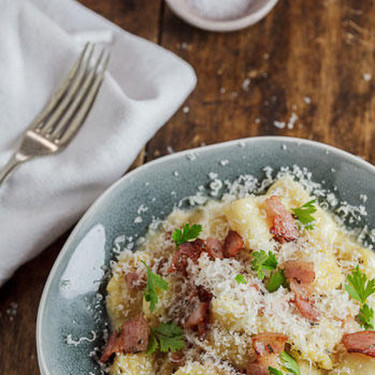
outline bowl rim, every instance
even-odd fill
[[[229,32],[239,30],[250,26],[256,23],[266,16],[275,6],[278,2],[278,0],[267,0],[259,9],[252,13],[229,20],[218,20],[206,18],[188,10],[188,6],[184,7],[179,7],[179,2],[175,2],[175,0],[166,0],[166,2],[172,11],[178,16],[189,24],[204,30],[220,32]]]
[[[208,150],[214,150],[219,148],[237,146],[243,143],[248,146],[255,142],[264,141],[274,141],[278,143],[296,143],[300,145],[310,145],[335,154],[343,158],[349,159],[375,177],[375,166],[361,158],[355,155],[336,147],[319,142],[296,137],[280,136],[260,136],[256,137],[241,138],[233,140],[185,150],[161,157],[155,160],[148,162],[124,175],[107,188],[91,205],[76,225],[63,246],[51,269],[46,282],[44,286],[37,313],[36,330],[36,343],[38,363],[41,375],[53,375],[47,367],[42,348],[42,335],[43,323],[42,318],[51,284],[58,267],[68,250],[73,239],[94,211],[109,194],[126,180],[131,178],[138,173],[144,170],[151,168],[155,165],[175,158],[179,158],[193,153],[197,153]]]

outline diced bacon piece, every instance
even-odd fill
[[[312,292],[308,285],[303,285],[293,280],[289,282],[291,290],[295,293],[295,302],[298,309],[302,316],[312,321],[318,321],[320,316],[319,312],[315,309],[315,302],[312,295]]]
[[[205,321],[208,315],[209,303],[205,302],[200,302],[190,315],[187,320],[184,326],[187,329],[198,326],[198,324],[199,324]]]
[[[206,337],[207,333],[208,326],[207,321],[207,319],[201,323],[200,322],[197,326],[198,337],[200,341],[204,341]]]
[[[279,356],[277,354],[273,354],[271,355],[267,355],[263,357],[259,356],[257,360],[254,362],[249,364],[246,369],[246,374],[249,375],[269,375],[268,367],[271,366],[275,368],[278,368],[278,360]]]
[[[164,267],[167,262],[168,262],[168,259],[166,258],[162,258],[158,261],[157,266],[157,274],[161,275],[162,276],[164,272]]]
[[[133,353],[145,351],[147,350],[148,343],[149,331],[148,323],[142,313],[138,316],[128,321],[123,323],[121,330],[120,336],[118,338],[118,350],[127,353]]]
[[[315,302],[312,298],[303,294],[296,294],[296,305],[302,316],[312,321],[318,321],[320,316],[319,312],[316,310],[315,305],[314,307]]]
[[[205,250],[205,246],[206,246],[204,241],[202,239],[198,238],[192,242],[196,247],[198,252],[199,249],[200,252],[197,259],[198,259],[201,253]]]
[[[281,353],[284,349],[286,341],[287,341],[288,337],[279,333],[264,332],[266,333],[261,333],[254,336],[252,338],[254,348],[257,354],[261,357],[267,356],[275,354],[277,355]]]
[[[316,309],[312,291],[309,285],[313,283],[315,279],[314,264],[310,262],[300,261],[288,261],[284,263],[284,269],[285,275],[290,284],[290,288],[295,294],[295,304],[302,316],[312,321],[318,321],[320,314]]]
[[[252,337],[253,345],[255,351],[257,355],[256,361],[249,364],[246,369],[246,375],[269,375],[268,366],[277,367],[278,359],[279,354],[281,354],[285,347],[286,342],[288,339],[288,337],[279,333],[266,332],[258,334]]]
[[[278,368],[279,358],[279,354],[270,354],[272,355],[268,355],[261,357],[260,355],[258,358],[256,362],[265,368],[267,368],[267,370],[269,366],[271,366],[275,368]]]
[[[205,246],[205,251],[213,258],[217,258],[222,259],[224,258],[223,251],[223,247],[222,243],[218,240],[213,238],[208,238],[205,242],[206,248]]]
[[[349,353],[361,353],[371,357],[375,357],[375,331],[363,331],[355,333],[347,334],[343,335],[342,341],[345,347]]]
[[[235,257],[244,247],[244,242],[242,238],[237,232],[230,230],[225,240],[224,245],[224,255],[226,258]]]
[[[299,236],[299,232],[293,215],[289,212],[287,210],[281,201],[280,197],[273,195],[265,201],[265,208],[267,216],[271,223],[271,227],[270,231],[274,236],[275,240],[279,242],[289,242],[297,240]]]
[[[103,353],[101,358],[100,359],[101,362],[103,363],[107,362],[110,357],[117,351],[117,333],[115,330],[110,336]]]
[[[312,262],[298,261],[291,260],[284,263],[284,270],[286,278],[290,281],[293,280],[297,281],[298,283],[307,284],[312,284],[315,279],[314,265]]]
[[[199,341],[203,341],[206,337],[208,321],[209,313],[209,302],[200,302],[190,315],[187,320],[184,326],[185,329],[196,328],[198,332]]]
[[[210,303],[214,295],[202,286],[200,284],[199,286],[193,287],[187,297],[187,301],[191,304],[195,304],[201,302]]]
[[[209,291],[202,286],[198,286],[197,289],[199,300],[202,302],[207,302],[207,303],[211,301],[213,297],[213,294],[209,292]]]
[[[213,296],[208,290],[203,287],[204,286],[199,285],[196,289],[200,303],[196,308],[190,315],[185,324],[185,328],[197,328],[198,334],[199,341],[203,341],[206,337],[208,325],[209,309],[210,303]]]
[[[204,241],[198,239],[192,242],[187,242],[180,245],[178,249],[174,254],[172,260],[172,264],[169,270],[169,274],[177,271],[184,273],[186,276],[186,270],[188,263],[188,259],[190,259],[196,263],[201,254],[205,247]]]
[[[148,324],[146,320],[142,314],[128,321],[123,323],[119,337],[116,332],[113,332],[108,342],[103,355],[101,359],[102,362],[106,362],[113,354],[118,352],[127,353],[135,353],[139,352],[146,351],[148,346],[149,329]]]
[[[183,263],[182,264],[181,254],[179,250],[177,250],[173,255],[172,259],[171,264],[168,270],[168,273],[173,273],[177,271],[178,270],[185,270],[183,266],[187,267],[187,261]]]
[[[190,303],[194,303],[198,298],[198,289],[196,288],[192,288],[187,296],[187,301]]]
[[[263,365],[256,362],[249,364],[246,369],[246,374],[249,375],[269,375],[268,367],[266,367]]]
[[[146,283],[145,279],[140,276],[137,272],[130,272],[125,275],[125,280],[128,287],[133,290],[143,290],[145,287]]]

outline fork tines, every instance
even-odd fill
[[[30,130],[56,144],[62,145],[70,141],[81,126],[93,103],[104,77],[105,72],[109,59],[109,54],[102,49],[98,57],[93,58],[95,45],[87,42],[77,62],[73,67],[66,80],[44,109],[31,125]]]

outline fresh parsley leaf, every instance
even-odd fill
[[[161,276],[154,273],[149,268],[144,261],[141,261],[145,266],[147,269],[147,283],[144,292],[144,297],[147,302],[150,302],[150,311],[153,312],[158,301],[158,289],[167,290],[168,290],[168,283]]]
[[[357,316],[357,318],[360,322],[361,325],[367,330],[374,330],[374,312],[372,308],[367,305],[369,304],[364,304],[360,310],[360,312]]]
[[[149,339],[148,346],[146,354],[151,354],[155,352],[158,349],[159,345],[159,344],[156,337],[153,333],[152,330],[149,336]]]
[[[367,281],[366,275],[360,271],[359,266],[351,272],[353,273],[347,276],[347,284],[345,285],[345,289],[353,299],[355,299],[365,305],[367,299],[371,294],[375,293],[375,279]]]
[[[269,365],[268,370],[269,374],[272,375],[284,375],[283,372],[277,369],[270,366]]]
[[[148,347],[147,354],[150,354],[154,352],[159,348],[161,352],[176,351],[182,349],[185,345],[183,331],[176,323],[172,322],[173,323],[165,323],[161,324],[155,329],[151,328]]]
[[[294,358],[287,353],[288,352],[283,351],[281,354],[281,359],[283,362],[283,364],[288,371],[295,375],[301,375],[300,369],[297,363]]]
[[[273,270],[277,268],[278,262],[274,254],[270,252],[269,253],[268,257],[263,263],[263,268],[269,270]]]
[[[280,270],[272,274],[266,288],[270,293],[274,292],[279,289],[280,286],[283,285],[285,286],[286,284],[286,278],[283,270]]]
[[[292,210],[294,214],[305,229],[310,230],[314,229],[313,221],[314,223],[315,219],[312,215],[313,214],[317,211],[317,208],[313,205],[316,203],[316,199],[314,199],[297,208],[292,208]]]
[[[257,275],[259,279],[263,280],[265,276],[264,271],[265,270],[272,270],[276,269],[278,263],[276,258],[274,254],[270,251],[269,250],[268,256],[264,250],[260,250],[262,251],[252,253],[254,258],[252,262],[253,269],[257,272]]]
[[[247,282],[246,278],[241,274],[238,274],[235,278],[235,281],[236,279],[237,283],[242,284],[246,284]]]
[[[190,240],[197,238],[202,230],[202,226],[201,225],[193,224],[190,228],[190,224],[185,224],[182,229],[183,230],[177,229],[172,233],[172,238],[176,244],[177,247],[184,243],[188,242]]]
[[[159,341],[160,345],[160,350],[163,352],[172,351],[176,351],[182,349],[185,345],[183,331],[184,330],[174,323],[170,323],[168,324],[162,324],[157,328],[154,331]]]

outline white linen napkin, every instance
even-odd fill
[[[72,0],[0,0],[0,168],[4,166],[17,147],[23,132],[63,81],[80,53],[84,42],[88,40],[106,43],[111,53],[109,70],[95,103],[81,130],[66,150],[59,154],[32,160],[18,168],[0,187],[0,285],[9,278],[18,266],[33,257],[71,226],[97,197],[129,167],[142,147],[178,108],[195,86],[196,78],[191,67],[173,54],[149,42],[128,33]]]

